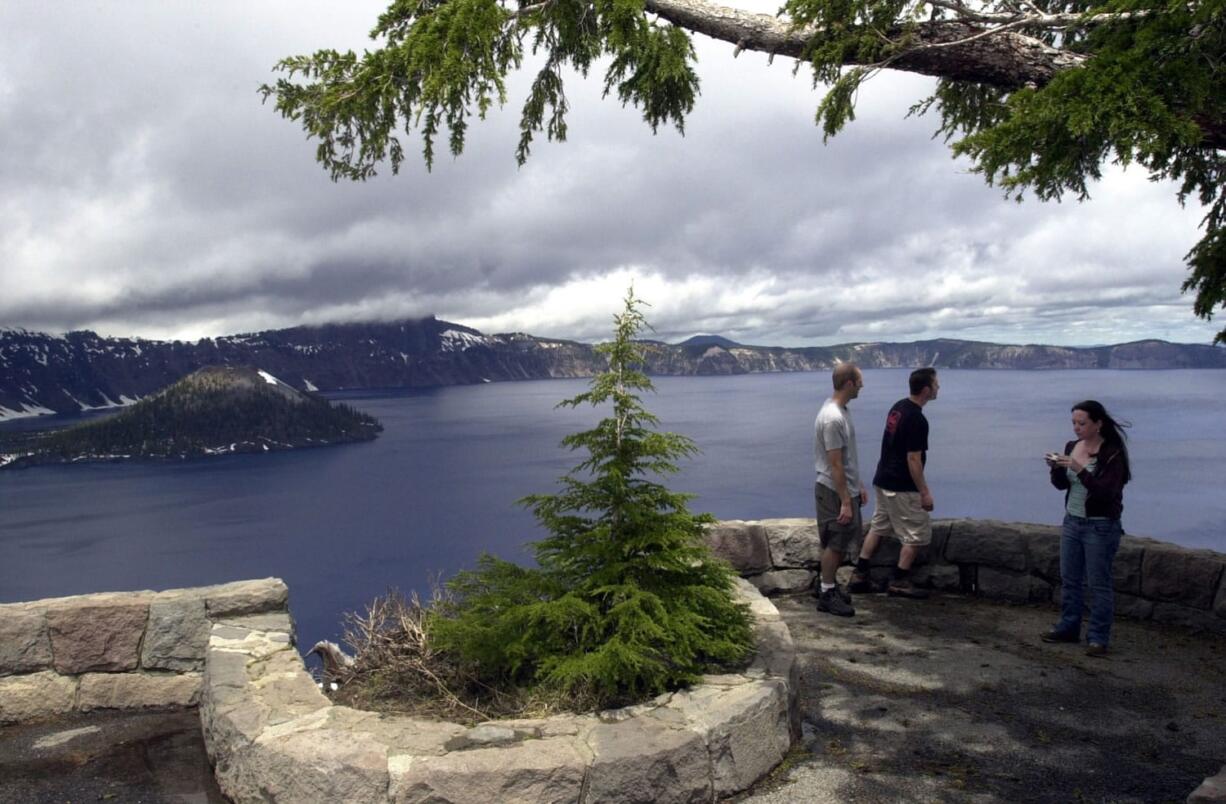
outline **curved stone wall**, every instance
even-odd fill
[[[209,633],[214,624],[252,613],[277,611],[288,625],[287,586],[277,578],[205,587],[154,592],[104,593],[0,605],[0,724],[40,719],[77,711],[189,707],[198,703]]]
[[[221,789],[235,801],[490,802],[707,802],[745,789],[784,759],[795,731],[795,656],[791,637],[774,606],[743,580],[737,590],[752,608],[759,655],[745,673],[706,677],[700,686],[659,697],[646,704],[590,715],[489,722],[470,728],[458,724],[371,713],[331,704],[306,671],[283,622],[262,617],[213,625],[208,647],[201,704],[205,740]]]
[[[912,580],[924,586],[978,593],[987,597],[1023,602],[1055,602],[1060,594],[1059,553],[1060,530],[1058,526],[985,520],[951,519],[933,521],[933,541],[912,572]],[[1144,537],[1124,536],[1113,567],[1117,615],[1226,633],[1226,555],[1212,551],[1190,549]],[[720,521],[707,530],[708,544],[766,594],[801,591],[810,587],[818,571],[821,551],[813,518]],[[887,538],[873,558],[873,575],[883,580],[897,561],[899,542]]]

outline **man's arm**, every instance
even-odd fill
[[[910,476],[921,496],[921,504],[924,510],[932,511],[934,507],[933,497],[926,483],[921,451],[907,452],[907,465]]]
[[[842,448],[827,450],[827,454],[831,469],[831,474],[835,489],[840,499],[840,510],[837,522],[842,525],[850,524],[853,517],[852,501],[846,478],[846,474],[843,459]]]

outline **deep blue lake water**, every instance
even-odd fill
[[[52,466],[0,472],[0,603],[107,590],[161,589],[277,575],[287,581],[302,643],[339,636],[342,611],[355,610],[388,587],[426,591],[430,574],[449,574],[473,563],[481,550],[524,561],[523,543],[542,536],[530,514],[514,503],[527,493],[550,492],[578,457],[558,447],[561,437],[597,420],[597,411],[553,409],[557,402],[587,387],[584,380],[497,384],[339,397],[381,419],[386,429],[380,439],[368,444],[177,463]],[[965,371],[943,370],[941,396],[926,408],[931,427],[928,473],[937,515],[1058,523],[1063,496],[1050,487],[1041,455],[1070,439],[1069,407],[1090,396],[1133,424],[1130,441],[1135,481],[1125,489],[1124,529],[1189,546],[1226,550],[1226,426],[1226,371]],[[645,400],[665,428],[693,437],[703,451],[669,485],[698,495],[692,507],[725,518],[812,517],[812,421],[829,388],[829,374],[821,373],[654,379],[658,392]],[[872,476],[885,412],[905,391],[905,370],[869,370],[861,397],[853,402],[863,473]]]

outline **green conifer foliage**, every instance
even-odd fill
[[[524,498],[550,536],[533,545],[539,568],[527,569],[486,555],[476,571],[462,573],[449,585],[457,600],[453,609],[436,623],[438,641],[480,666],[482,675],[538,685],[555,692],[592,696],[604,705],[652,694],[695,681],[712,662],[733,662],[749,655],[751,641],[747,609],[731,599],[732,569],[709,553],[700,537],[711,516],[688,511],[688,495],[671,491],[653,478],[677,472],[677,461],[697,452],[688,437],[656,431],[657,418],[645,409],[639,394],[653,387],[641,369],[642,351],[634,336],[647,325],[631,289],[615,322],[615,340],[597,347],[608,357],[608,369],[594,378],[588,391],[562,402],[561,406],[610,405],[610,413],[591,429],[566,436],[563,445],[586,455],[562,480],[559,493]]]

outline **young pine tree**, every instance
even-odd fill
[[[653,478],[677,472],[677,461],[698,451],[687,437],[655,430],[659,420],[644,408],[639,393],[653,389],[642,369],[643,353],[635,337],[647,324],[631,288],[615,321],[614,341],[597,347],[608,358],[608,368],[593,379],[589,389],[559,406],[606,405],[612,409],[594,428],[565,437],[562,445],[587,454],[563,479],[559,493],[524,498],[550,536],[533,545],[539,568],[530,570],[486,555],[476,571],[462,573],[449,585],[457,600],[449,615],[436,621],[436,638],[476,665],[484,677],[537,685],[548,691],[587,698],[602,706],[640,698],[695,681],[710,664],[740,660],[752,650],[747,608],[732,599],[732,568],[710,555],[701,538],[703,526],[713,518],[687,510],[689,495],[672,492]]]

